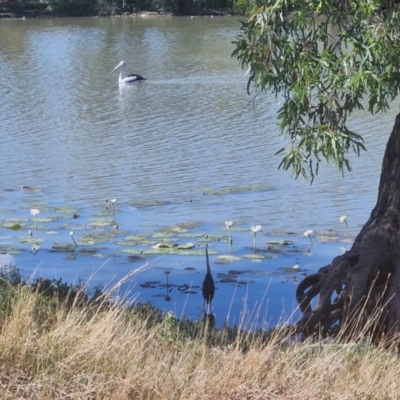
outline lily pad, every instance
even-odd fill
[[[62,253],[65,252],[67,253],[71,252],[75,252],[76,248],[77,247],[73,244],[67,244],[59,243],[55,243],[49,251],[53,253],[55,252],[59,253],[58,252]]]
[[[205,234],[203,233],[183,233],[176,235],[183,238],[193,238],[204,237]]]
[[[179,226],[176,226],[169,229],[172,232],[180,233],[184,233],[187,232],[187,229],[183,227]]]
[[[219,235],[207,234],[202,238],[200,238],[196,241],[201,242],[212,242],[219,241],[224,238],[227,238],[227,236]]]
[[[266,271],[254,270],[250,270],[252,271],[247,271],[250,273],[254,275],[275,275],[279,274],[279,271]]]
[[[274,241],[270,241],[266,242],[267,245],[276,246],[286,246],[292,244],[293,242],[289,240],[272,240]]]
[[[227,260],[223,260],[224,259],[220,260],[216,260],[214,263],[214,264],[219,265],[227,265],[231,263],[231,261]]]
[[[25,229],[27,226],[27,224],[15,222],[4,222],[0,224],[1,227],[5,229],[9,229],[16,230]]]
[[[242,258],[230,255],[221,255],[217,256],[218,259],[230,262],[236,261],[240,261],[241,259]]]
[[[249,228],[244,226],[234,226],[230,229],[232,233],[233,232],[248,232],[249,230]],[[226,230],[228,230],[227,228]]]
[[[193,243],[181,244],[175,243],[173,244],[169,243],[159,243],[151,248],[156,249],[160,249],[167,250],[167,249],[175,251],[176,250],[185,250],[194,248],[194,244]]]
[[[233,275],[239,275],[250,272],[247,270],[230,270],[229,269],[228,274]]]
[[[138,285],[143,288],[148,288],[155,289],[158,287],[156,286],[151,284],[145,283]]]
[[[135,241],[121,240],[123,241],[118,241],[114,243],[118,246],[129,246],[146,245],[153,245],[157,242],[154,240],[147,240],[139,242]]]
[[[3,227],[7,229],[18,230],[20,230],[22,227],[22,225],[18,223],[6,223],[1,225],[3,226]]]
[[[237,284],[238,282],[237,278],[224,278],[220,280],[219,283],[233,283]]]
[[[243,257],[251,259],[261,259],[259,260],[263,259],[267,258],[267,257],[261,254],[245,254],[247,255],[243,255]]]
[[[7,245],[0,245],[0,254],[5,254],[16,255],[26,251],[27,250],[21,249]]]
[[[115,237],[119,236],[121,232],[117,230],[111,229],[113,230],[108,230],[92,233],[84,234],[77,239],[79,245],[83,245],[88,246],[98,243],[108,241],[112,241]]]
[[[187,222],[177,224],[177,228],[178,227],[188,230],[189,229],[194,229],[199,227],[203,224],[199,221],[185,221]]]
[[[295,232],[291,232],[277,231],[273,231],[268,234],[271,236],[276,237],[295,236],[296,234]]]
[[[96,219],[89,221],[88,225],[91,227],[104,227],[113,226],[115,223],[116,222],[112,219],[103,218],[99,218],[97,219]]]
[[[175,233],[171,232],[159,232],[161,233],[156,233],[150,236],[157,239],[167,238],[175,236]]]
[[[192,243],[185,243],[187,244],[183,244],[173,245],[173,247],[175,247],[179,250],[185,250],[194,248],[196,246]]]
[[[179,249],[176,247],[163,247],[159,248],[153,248],[144,250],[134,249],[124,249],[120,251],[125,254],[129,254],[147,256],[155,255],[170,254],[188,255],[197,256],[203,256],[204,258],[205,253],[203,249],[198,250],[186,249]],[[219,254],[215,251],[209,250],[209,255],[215,254]]]
[[[29,219],[25,217],[10,217],[6,219],[6,222],[14,223],[18,223],[25,222],[29,221]]]
[[[322,243],[331,243],[338,242],[339,238],[338,236],[322,236],[318,235],[316,236],[319,242],[320,241]]]
[[[131,255],[127,257],[128,259],[128,261],[133,262],[142,261],[143,259],[143,257],[136,255]]]
[[[29,186],[21,186],[19,187],[22,192],[27,193],[36,193],[41,192],[41,189],[39,188],[37,188]]]
[[[53,209],[57,212],[64,213],[72,214],[71,215],[79,213],[79,210],[74,207],[70,207],[66,206],[64,207],[56,207]]]
[[[140,235],[133,235],[127,236],[122,240],[126,241],[135,242],[139,242],[139,243],[146,240],[147,236],[148,235],[142,235],[138,234]]]
[[[54,217],[37,217],[37,222],[46,223],[52,222],[57,220],[61,218],[57,216]]]
[[[319,230],[315,232],[315,235],[320,236],[336,236],[338,235],[338,231],[337,230],[329,229],[322,229],[324,230]]]
[[[65,224],[62,228],[70,231],[72,230],[73,231],[85,230],[87,228],[83,225],[80,225],[68,223],[69,224]],[[97,229],[95,226],[94,229]]]
[[[46,240],[42,238],[38,238],[30,237],[31,236],[27,237],[20,238],[20,242],[22,243],[35,244],[41,243],[45,241]]]
[[[79,248],[78,253],[82,255],[89,255],[93,256],[101,252],[101,250],[104,250],[104,248]]]

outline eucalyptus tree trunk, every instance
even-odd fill
[[[315,274],[309,275],[299,284],[296,295],[303,316],[296,326],[297,331],[307,336],[318,333],[324,335],[334,335],[339,332],[353,334],[360,329],[368,329],[376,337],[395,337],[400,335],[400,113],[396,119],[384,156],[377,202],[369,218],[357,236],[350,250],[344,254],[334,258],[330,264],[322,268]],[[319,298],[314,310],[310,301],[318,295]],[[372,316],[375,323],[369,326]]]

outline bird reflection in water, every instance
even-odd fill
[[[166,275],[166,296],[164,298],[166,302],[170,302],[171,301],[171,297],[169,296],[170,288],[168,277],[171,271],[168,270],[163,273]]]

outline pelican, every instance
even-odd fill
[[[245,74],[244,73],[244,77],[245,77],[250,74],[252,73],[252,69],[251,62],[248,64],[248,68]]]
[[[125,77],[124,78],[125,73],[126,63],[125,61],[121,61],[111,72],[112,73],[118,69],[119,68],[120,68],[119,81],[119,83],[132,83],[145,80],[147,79],[141,76],[142,75],[135,74],[131,74]]]
[[[210,304],[210,310],[211,308],[211,302],[214,296],[215,292],[215,286],[213,278],[211,272],[208,253],[208,244],[206,244],[205,253],[206,251],[206,260],[207,270],[203,283],[202,288],[202,292],[204,300],[204,305],[206,304]]]

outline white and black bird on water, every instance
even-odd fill
[[[206,261],[207,269],[205,277],[203,283],[202,288],[202,292],[204,300],[204,305],[209,303],[210,307],[210,311],[211,309],[211,303],[215,293],[215,286],[213,278],[211,272],[208,253],[208,245],[207,243],[205,248],[206,256]]]
[[[139,74],[133,73],[127,76],[125,76],[126,63],[125,61],[121,61],[111,72],[112,73],[118,69],[120,68],[119,81],[119,83],[134,83],[146,80],[147,79],[140,75]]]

